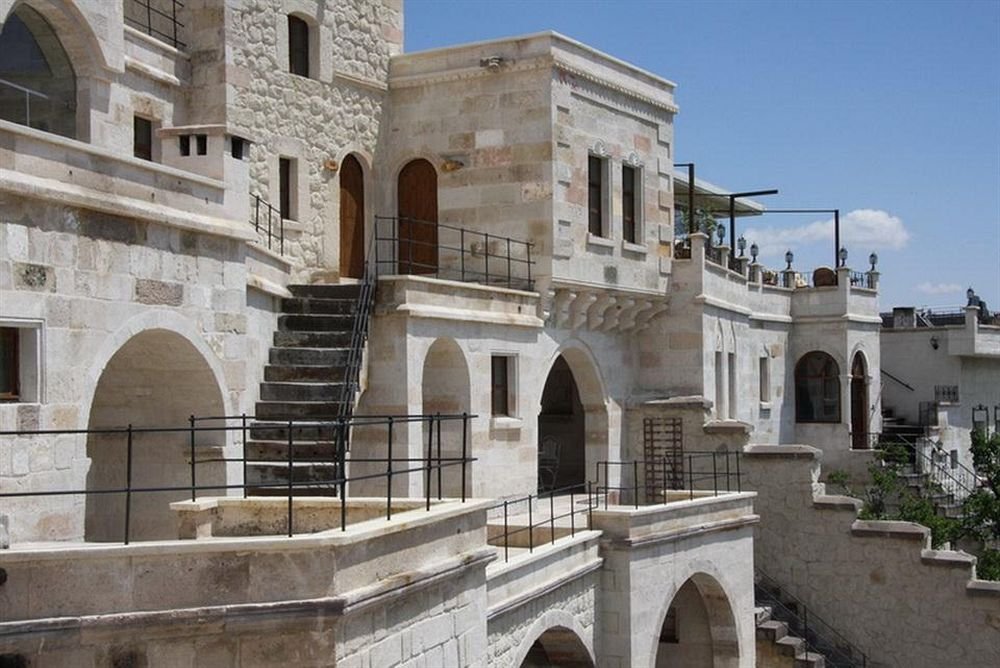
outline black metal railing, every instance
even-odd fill
[[[689,237],[675,242],[674,249],[674,255],[675,259],[691,259],[691,243]]]
[[[757,605],[770,607],[773,618],[786,624],[790,634],[803,640],[802,644],[795,647],[795,659],[804,659],[808,652],[824,655],[825,665],[831,668],[867,668],[869,657],[775,580],[756,567],[754,585],[755,601]]]
[[[368,337],[375,300],[377,282],[376,265],[373,260],[373,250],[376,242],[373,238],[367,251],[359,293],[354,311],[354,318],[345,367],[345,373],[340,402],[340,418],[350,418],[353,413],[355,400],[360,389],[360,376],[365,347]],[[347,433],[348,441],[345,445],[345,449],[349,447],[349,433]]]
[[[284,254],[284,221],[279,208],[275,207],[266,200],[258,195],[252,195],[254,202],[251,224],[253,224],[255,231],[265,239],[267,248],[273,251],[273,246],[277,245],[279,254]]]
[[[664,503],[671,491],[687,495],[689,500],[693,500],[698,492],[711,492],[713,496],[742,491],[742,477],[739,451],[725,451],[715,452],[686,452],[681,456],[682,476],[673,475],[673,459],[666,457],[656,460],[639,459],[626,461],[600,461],[595,464],[595,479],[592,492],[604,499],[604,508],[608,507],[610,497],[614,497],[617,504],[635,506]],[[617,472],[618,484],[611,484],[612,470]]]
[[[705,257],[708,261],[719,266],[723,266],[722,255],[722,251],[720,247],[707,245],[704,246]]]
[[[0,493],[0,499],[123,495],[122,543],[129,544],[134,495],[173,493],[180,499],[189,495],[193,502],[204,491],[223,496],[232,490],[241,490],[245,498],[252,491],[287,494],[287,536],[293,536],[294,518],[293,497],[298,493],[333,487],[339,498],[339,529],[347,531],[350,484],[366,481],[383,481],[386,519],[392,519],[393,479],[401,475],[420,474],[425,478],[424,493],[426,511],[430,510],[432,498],[443,499],[443,470],[460,466],[460,500],[465,503],[469,464],[475,460],[469,456],[469,422],[476,416],[465,414],[357,416],[327,420],[258,420],[252,415],[191,417],[187,425],[178,427],[134,427],[69,430],[0,430],[0,448],[13,447],[18,439],[45,437],[57,444],[60,436],[99,437],[119,440],[125,451],[121,459],[123,485],[91,488],[60,488]],[[186,442],[190,484],[134,485],[134,458],[137,438],[148,434],[175,435]],[[365,464],[373,473],[348,475],[345,444],[348,430],[364,428],[370,438],[384,437],[386,457],[352,458],[350,464]],[[426,449],[421,457],[399,457],[394,451],[394,428],[415,422],[425,425],[428,435]],[[253,431],[264,428],[284,430],[287,452],[283,461],[248,453],[248,443],[253,441]],[[206,434],[238,434],[233,440],[240,451],[237,457],[218,456],[198,457],[198,438]],[[225,465],[242,464],[244,475],[242,483],[205,483],[199,481],[199,467],[210,464]],[[275,482],[249,482],[247,478],[250,466],[283,466],[287,480]],[[299,480],[295,474],[297,465],[333,470],[328,477]],[[333,444],[328,454],[305,456],[298,454],[303,442],[313,445],[319,441]],[[442,425],[461,423],[460,443],[443,444]],[[459,451],[459,456],[444,456],[446,446],[448,451]],[[145,443],[145,447],[162,448],[162,443]],[[76,447],[71,441],[61,447]],[[106,441],[101,447],[112,447]]]
[[[935,447],[931,442],[913,438],[903,434],[872,434],[883,453],[882,460],[887,463],[908,464],[912,467],[914,473],[925,476],[932,488],[928,497],[938,510],[947,505],[959,505],[980,485],[977,474],[948,453]],[[905,457],[905,461],[900,461],[900,448]]]
[[[532,268],[535,263],[532,259],[533,244],[529,242],[441,223],[408,218],[376,216],[375,221],[375,264],[378,275],[419,274],[443,279],[528,290],[533,290]]]
[[[744,273],[744,258],[739,257],[731,254],[728,258],[728,268],[733,271],[739,273]]]
[[[851,286],[869,289],[875,289],[874,276],[871,272],[866,272],[850,271],[849,276]]]
[[[935,402],[952,403],[959,403],[959,385],[934,385]]]
[[[567,536],[574,537],[577,531],[592,528],[592,511],[598,505],[592,491],[582,492],[579,484],[502,501],[488,509],[492,514],[502,510],[502,533],[490,532],[488,542],[492,545],[503,548],[503,557],[505,562],[509,561],[511,548],[527,548],[530,553],[537,547],[546,544],[553,544],[559,539]],[[525,507],[524,518],[512,521],[510,511]],[[569,504],[568,510],[561,509],[565,502]],[[568,529],[562,521],[568,520]]]
[[[182,41],[185,25],[179,21],[179,16],[185,5],[179,0],[124,0],[124,19],[126,24],[174,47],[180,49],[184,48],[186,44]]]
[[[906,382],[889,372],[884,369],[880,369],[880,373],[890,379],[907,389],[911,392],[915,392],[915,388]]]

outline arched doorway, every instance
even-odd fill
[[[739,664],[739,647],[737,629],[729,600],[718,581],[702,572],[687,580],[677,591],[667,610],[660,627],[656,648],[655,668],[669,668],[680,666],[687,668],[736,668]]]
[[[176,332],[151,328],[133,336],[109,360],[98,381],[91,407],[88,426],[91,430],[123,428],[130,424],[135,428],[179,428],[175,431],[156,433],[137,433],[133,435],[132,487],[168,487],[190,485],[190,433],[183,430],[191,416],[224,416],[223,396],[211,368],[193,344]],[[176,523],[168,503],[189,497],[189,491],[132,493],[130,507],[130,540],[176,539]],[[87,490],[119,489],[125,486],[126,472],[127,437],[120,433],[89,435],[86,451],[91,462],[87,478]],[[85,511],[85,540],[121,542],[124,534],[125,494],[88,494]],[[218,458],[225,443],[225,432],[196,431],[196,460]],[[197,465],[197,485],[225,484],[225,468],[221,461]]]
[[[520,664],[520,668],[592,668],[594,664],[585,645],[577,635],[570,629],[563,627],[553,627],[541,634],[533,643],[524,659]]]
[[[340,166],[340,273],[341,277],[362,278],[365,258],[365,207],[364,174],[359,160],[354,155],[347,155]]]
[[[77,136],[76,105],[77,77],[71,61],[62,43],[50,23],[37,11],[22,3],[8,16],[0,33],[0,78],[8,83],[0,84],[0,118],[41,130],[73,138]]]
[[[400,172],[398,179],[398,270],[400,274],[435,274],[438,269],[438,223],[437,174],[432,164],[424,159],[416,159],[406,164]]]
[[[455,415],[470,412],[470,385],[469,370],[462,350],[453,339],[438,339],[430,347],[424,361],[422,379],[422,411],[424,415]],[[463,434],[464,424],[459,419],[440,422],[440,431],[430,432],[431,423],[425,422],[423,426],[421,446],[422,456],[426,456],[428,442],[432,443],[432,456],[437,458],[439,437],[441,447],[440,454],[443,459],[456,459],[461,457],[463,438],[467,438],[469,434]],[[432,493],[437,494],[440,485],[441,496],[460,497],[462,489],[462,467],[456,464],[442,468],[439,476],[437,471],[432,473],[431,486]],[[471,475],[466,475],[466,486],[471,480]]]
[[[836,361],[827,353],[820,351],[813,351],[804,355],[797,363],[794,371],[795,389],[796,423],[839,423],[841,419],[841,407],[839,367]]]
[[[861,352],[857,352],[853,358],[851,373],[851,419],[852,449],[867,449],[871,447],[868,437],[869,423],[868,402],[867,371],[865,361]]]
[[[585,485],[586,471],[586,416],[578,387],[572,371],[565,357],[560,355],[552,366],[544,386],[538,418],[538,491],[545,491],[575,487],[581,488]]]

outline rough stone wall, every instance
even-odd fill
[[[984,667],[1000,664],[1000,589],[995,584],[972,580],[974,559],[963,553],[930,550],[928,530],[906,522],[862,522],[856,519],[860,502],[842,497],[824,496],[824,486],[819,483],[819,451],[802,445],[770,448],[750,446],[743,460],[745,487],[758,491],[756,509],[762,518],[754,539],[754,559],[760,568],[804,602],[815,613],[868,654],[876,665],[926,667],[953,665]]]
[[[0,246],[0,298],[5,323],[29,326],[40,330],[41,386],[34,402],[0,404],[0,423],[5,428],[36,429],[86,429],[92,400],[102,370],[116,350],[133,335],[147,329],[170,329],[195,347],[216,376],[227,412],[238,412],[243,405],[246,367],[261,362],[247,355],[246,280],[243,242],[12,196],[0,197],[3,242]],[[4,489],[30,490],[84,487],[88,465],[82,440],[72,436],[39,443],[17,442],[0,450],[0,476]],[[31,513],[11,512],[12,540],[80,538],[82,527],[82,497],[65,497],[59,501],[31,502]],[[153,425],[163,416],[147,408],[121,418],[120,424]],[[160,352],[168,360],[171,350]]]

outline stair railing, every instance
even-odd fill
[[[881,447],[894,444],[901,445],[906,449],[916,472],[927,475],[930,482],[938,486],[942,492],[949,495],[959,503],[969,496],[978,485],[978,478],[974,472],[957,462],[955,468],[950,470],[942,463],[941,459],[948,459],[947,455],[942,452],[940,457],[933,453],[928,453],[919,443],[899,434],[894,434],[890,436],[883,434],[879,441]],[[935,508],[939,505],[935,501]]]
[[[362,279],[354,313],[354,319],[345,367],[345,373],[339,405],[339,417],[348,419],[352,417],[357,393],[360,388],[360,374],[364,351],[370,328],[371,315],[374,307],[377,278],[377,266],[374,260],[375,239],[373,235],[366,254]]]
[[[880,369],[881,374],[886,376],[910,391],[914,393],[915,388],[884,369]]]
[[[759,569],[755,567],[755,597],[757,605],[769,605],[776,619],[787,624],[791,634],[802,639],[806,650],[823,655],[826,660],[826,665],[832,668],[867,668],[868,658],[866,654],[848,640],[775,580]],[[804,658],[796,651],[796,658]]]

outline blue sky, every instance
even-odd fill
[[[699,176],[732,190],[780,189],[780,195],[760,200],[772,208],[839,208],[852,268],[865,268],[870,251],[878,251],[882,276],[881,305],[960,305],[970,284],[993,307],[1000,308],[1000,0],[879,2],[729,2],[538,0],[405,0],[405,49],[411,51],[552,29],[677,82],[676,160],[697,162]],[[822,216],[773,215],[740,224],[753,231],[769,254],[761,259],[775,266],[790,245],[799,268],[831,263],[833,243]]]

